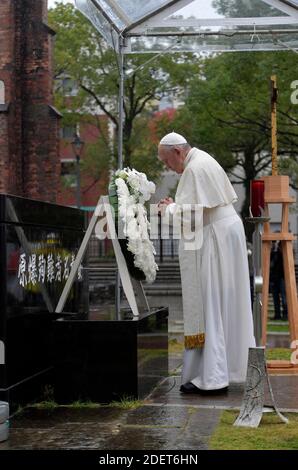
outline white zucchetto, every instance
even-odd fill
[[[159,145],[179,145],[186,144],[187,142],[185,138],[181,135],[177,133],[173,132],[171,132],[163,137],[160,141]]]

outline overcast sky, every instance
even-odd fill
[[[74,0],[58,0],[60,1],[54,0],[48,0],[48,5],[49,7],[53,7],[55,5],[56,1],[59,3],[70,3],[74,4]]]
[[[51,8],[55,6],[55,3],[65,3],[63,4],[68,3],[75,4],[75,1],[73,0],[48,0],[48,8]]]
[[[212,7],[211,2],[212,4],[212,0],[204,0],[202,3],[202,0],[195,0],[193,3],[188,6],[184,7],[183,12],[185,17],[187,17],[191,15],[191,14],[195,14],[200,12],[200,16],[203,18],[212,18],[220,16],[221,15],[216,14],[216,13]],[[48,0],[48,4],[49,8],[54,6],[56,2],[61,3],[70,3],[74,4],[74,0]]]

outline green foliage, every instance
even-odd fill
[[[298,189],[298,163],[297,159],[292,159],[289,158],[285,159],[280,159],[279,162],[279,171],[281,174],[288,175],[290,178],[292,183],[293,189],[294,187],[297,191]]]
[[[290,51],[219,54],[200,59],[192,54],[165,54],[146,64],[152,56],[145,54],[126,56],[124,140],[124,166],[130,166],[147,173],[150,179],[158,179],[163,167],[156,157],[158,139],[167,132],[174,130],[185,135],[191,144],[197,146],[213,155],[230,175],[233,183],[244,185],[247,194],[241,214],[246,217],[248,210],[250,180],[271,172],[270,99],[269,77],[276,73],[278,82],[278,151],[280,158],[279,165],[281,173],[290,175],[292,183],[297,187],[298,117],[298,105],[291,103],[291,83],[297,79],[297,56]],[[64,125],[73,125],[82,119],[82,109],[97,115],[99,109],[107,115],[114,126],[114,135],[111,143],[107,128],[99,120],[96,124],[101,130],[100,140],[88,148],[84,170],[98,177],[106,167],[117,167],[118,91],[119,87],[117,58],[115,52],[106,46],[105,42],[89,22],[71,5],[58,4],[49,14],[49,23],[57,33],[55,45],[55,73],[56,77],[69,76],[75,80],[79,87],[78,95],[68,100],[58,87],[56,94],[57,107],[64,112]],[[254,15],[275,16],[279,11],[257,0],[245,1],[214,0],[213,4],[220,15],[244,17]],[[164,96],[186,99],[185,105],[181,107],[173,118],[164,114],[156,120],[153,113],[159,101]],[[235,174],[235,167],[239,167],[243,171]]]
[[[136,169],[138,171],[146,173],[148,179],[157,182],[159,179],[164,165],[157,158],[157,143],[153,139],[152,133],[148,125],[149,117],[147,116],[140,116],[135,123],[134,131],[131,137],[130,144],[133,150],[131,158],[131,167]]]
[[[82,119],[81,110],[86,109],[90,113],[98,114],[99,109],[107,115],[114,126],[115,131],[112,144],[107,134],[107,129],[101,129],[102,141],[92,149],[87,149],[88,158],[84,167],[94,174],[97,159],[103,165],[109,164],[116,168],[118,115],[118,101],[119,79],[117,58],[115,52],[109,48],[91,24],[70,4],[59,4],[49,12],[49,24],[57,32],[55,44],[55,77],[69,76],[79,85],[79,92],[77,96],[70,99],[64,97],[60,87],[56,92],[56,105],[64,113],[64,125],[74,124]],[[198,69],[198,61],[192,54],[164,55],[146,65],[151,56],[146,54],[140,54],[127,57],[125,63],[126,71],[125,88],[124,131],[123,136],[124,166],[130,166],[147,173],[150,179],[159,177],[162,167],[156,157],[157,151],[156,146],[157,142],[153,143],[148,126],[157,103],[165,95],[173,95],[178,96],[183,93],[193,75]]]
[[[256,52],[223,54],[207,58],[199,76],[190,83],[188,95],[185,105],[176,115],[174,123],[186,136],[191,144],[199,147],[214,156],[230,175],[233,183],[244,185],[246,192],[246,197],[242,210],[243,217],[248,215],[250,181],[262,175],[271,173],[271,137],[270,76],[276,73],[278,85],[278,151],[281,172],[291,175],[292,184],[297,184],[298,122],[298,106],[291,102],[292,83],[297,77],[297,56],[290,51],[283,52]],[[240,168],[240,172],[235,173],[235,167]]]
[[[78,400],[74,402],[67,406],[68,408],[77,409],[97,409],[102,407],[103,406],[99,403],[90,401],[84,401]]]
[[[60,406],[53,400],[44,400],[46,401],[39,402],[30,406],[33,408],[34,408],[42,410],[53,410]]]
[[[298,133],[291,121],[291,116],[298,116],[298,108],[291,103],[290,97],[292,92],[291,85],[296,76],[296,69],[292,63],[298,60],[291,52],[259,53],[253,53],[224,54],[206,60],[203,74],[199,79],[192,82],[185,109],[181,109],[182,122],[185,111],[189,114],[185,121],[192,124],[187,130],[194,144],[199,144],[216,155],[226,167],[238,162],[236,154],[251,149],[254,155],[258,155],[262,150],[268,153],[252,171],[257,175],[263,168],[265,161],[270,162],[270,97],[269,80],[272,73],[277,73],[279,91],[278,116],[280,153],[290,154],[298,151]],[[287,140],[291,133],[294,140]],[[195,120],[190,120],[190,116],[196,116]]]
[[[135,400],[134,398],[128,396],[124,397],[119,401],[113,401],[106,406],[111,407],[122,409],[135,409],[140,407],[143,406],[144,402],[139,400]]]
[[[169,346],[168,351],[169,349],[169,354],[174,354],[179,353],[184,351],[184,343],[180,341],[179,341],[175,338],[173,338],[169,340]]]
[[[219,14],[223,15],[227,17],[257,17],[276,16],[280,16],[282,12],[259,0],[213,0],[212,4]]]
[[[270,349],[266,349],[266,360],[290,360],[292,352],[292,350],[291,349],[283,348],[268,348]]]
[[[269,360],[290,360],[290,357],[292,352],[290,349],[284,348],[269,348],[267,349],[266,350],[266,359]],[[172,354],[178,354],[183,352],[184,350],[184,343],[179,341],[175,338],[169,341],[169,353]],[[270,330],[268,329],[268,331],[272,331]]]
[[[289,332],[289,326],[288,324],[282,325],[278,325],[268,324],[267,327],[267,331],[270,332],[275,332],[284,333]]]

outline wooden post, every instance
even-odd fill
[[[262,263],[263,281],[262,304],[262,343],[264,347],[266,345],[267,329],[268,314],[269,296],[270,264],[271,246],[271,241],[264,243],[264,235],[262,238],[263,243],[262,244]]]
[[[262,246],[263,254],[263,288],[262,305],[263,345],[266,346],[268,308],[269,286],[270,264],[271,242],[276,240],[281,242],[281,246],[283,258],[288,314],[290,334],[291,342],[298,339],[298,304],[293,249],[293,242],[296,238],[293,234],[289,232],[288,223],[289,205],[296,201],[289,196],[289,176],[275,176],[267,176],[263,178],[265,182],[265,213],[268,214],[270,204],[282,204],[282,210],[281,231],[277,233],[271,231],[269,222],[264,224],[264,232],[262,237],[263,247]],[[298,365],[291,364],[289,361],[268,361],[268,371],[271,373],[298,373]]]
[[[272,74],[271,79],[271,135],[272,157],[272,175],[275,176],[278,174],[278,169],[277,146],[277,83],[276,76]]]
[[[278,233],[273,233],[270,228],[270,222],[264,223],[264,232],[262,238],[262,263],[263,281],[262,304],[262,344],[266,346],[268,311],[269,289],[270,263],[271,247],[273,241],[280,241],[282,250],[288,313],[291,343],[298,339],[298,306],[294,259],[293,250],[293,242],[295,238],[289,231],[289,205],[296,200],[289,195],[289,176],[278,176],[277,137],[277,84],[276,75],[271,75],[271,136],[272,158],[272,176],[267,176],[262,179],[265,181],[265,216],[269,216],[269,203],[282,204],[282,210],[281,231]],[[298,364],[292,364],[288,361],[268,361],[268,370],[282,373],[284,370],[288,373],[289,371],[298,373]]]

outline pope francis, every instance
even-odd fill
[[[171,198],[160,200],[159,207],[162,212],[173,215],[190,211],[192,216],[196,213],[197,229],[202,235],[196,246],[190,246],[182,233],[179,245],[179,258],[182,288],[185,347],[180,392],[185,393],[205,393],[225,391],[231,382],[244,382],[246,376],[248,349],[255,346],[253,331],[248,262],[245,235],[243,225],[233,206],[237,196],[225,172],[215,159],[205,152],[196,148],[191,148],[183,136],[173,132],[161,139],[158,149],[159,159],[168,167],[181,175],[174,202]]]

